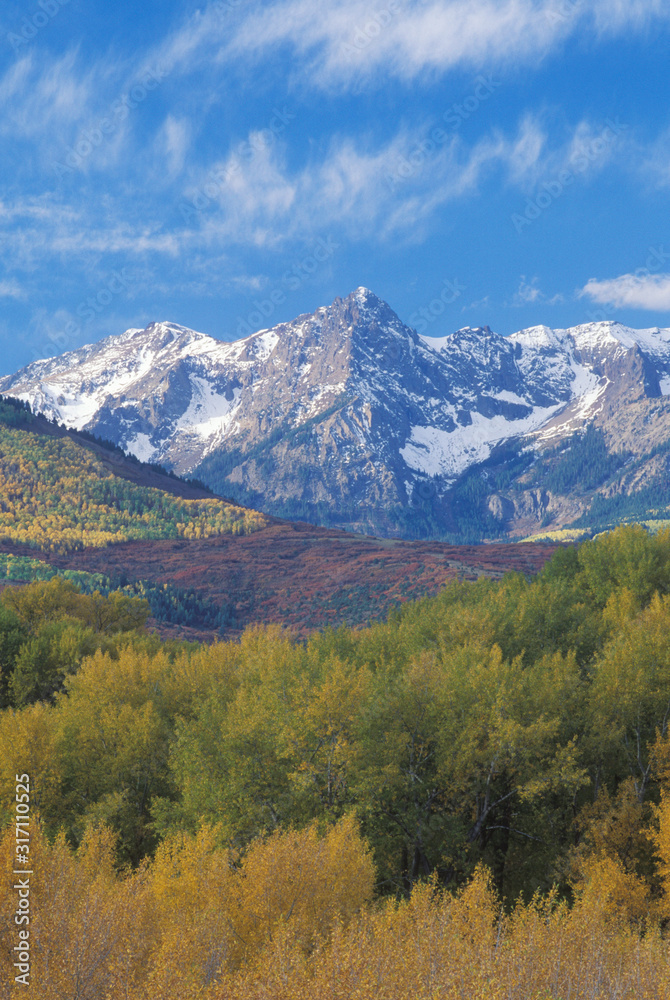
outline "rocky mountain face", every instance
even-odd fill
[[[441,339],[420,336],[369,290],[360,287],[344,300],[229,344],[168,322],[125,333],[26,368],[0,380],[0,392],[28,400],[33,408],[77,430],[85,429],[117,443],[140,458],[204,480],[218,492],[273,513],[386,535],[443,537],[468,541],[505,535],[526,535],[583,521],[595,507],[602,512],[639,493],[656,511],[667,474],[665,449],[670,432],[670,329],[634,331],[613,322],[588,324],[561,331],[538,326],[503,338],[486,328],[466,328]]]

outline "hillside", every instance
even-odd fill
[[[158,461],[180,474],[193,474],[221,495],[271,515],[392,538],[430,538],[456,543],[511,539],[570,529],[573,537],[603,529],[624,520],[666,520],[670,509],[668,453],[670,430],[670,329],[633,330],[613,322],[589,323],[558,331],[540,325],[503,337],[486,328],[465,328],[442,338],[424,337],[403,323],[390,307],[367,289],[361,287],[344,299],[229,344],[172,323],[154,323],[26,368],[0,380],[0,389],[70,428],[93,431],[144,460]]]
[[[106,446],[33,415],[20,406],[0,401],[0,582],[23,583],[62,574],[88,592],[122,588],[130,595],[149,599],[154,625],[162,634],[211,639],[222,631],[235,635],[252,623],[284,623],[302,634],[328,624],[360,625],[383,617],[394,604],[438,591],[448,579],[499,576],[512,568],[528,574],[539,570],[554,549],[551,544],[457,548],[439,543],[382,540],[267,517],[212,496],[198,486],[161,473]]]
[[[226,634],[239,634],[248,624],[275,623],[288,626],[301,635],[327,625],[357,626],[382,619],[393,605],[438,592],[448,581],[458,579],[474,580],[482,576],[497,578],[512,570],[528,574],[536,573],[557,548],[547,543],[517,545],[451,546],[441,543],[386,541],[285,521],[243,537],[222,536],[205,541],[124,543],[102,551],[90,549],[52,560],[54,567],[110,576],[113,581],[140,578],[155,586],[171,585],[198,593],[218,608],[226,609]]]
[[[0,541],[0,581],[21,583],[60,574],[88,591],[98,589],[105,593],[120,586],[130,595],[148,598],[153,612],[152,625],[164,636],[211,640],[221,634],[237,636],[250,624],[284,624],[303,637],[320,626],[358,626],[383,619],[391,607],[415,598],[438,593],[448,581],[503,577],[506,572],[537,573],[557,548],[553,543],[497,544],[482,546],[450,546],[443,543],[381,540],[298,523],[278,521],[248,535],[223,535],[205,540],[121,542],[104,548],[87,548],[62,554],[37,554],[25,546]]]
[[[186,495],[191,489],[186,483],[178,485],[152,471],[131,473],[132,463],[116,452],[107,452],[99,445],[78,442],[67,433],[46,433],[45,422],[34,418],[1,401],[0,408],[0,537],[27,544],[46,551],[63,552],[90,546],[97,547],[132,539],[202,538],[228,533],[237,535],[256,530],[267,523],[262,515],[207,495],[205,490],[192,489],[200,497]],[[151,478],[162,487],[145,485]]]

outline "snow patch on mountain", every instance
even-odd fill
[[[189,431],[206,440],[213,437],[220,441],[234,420],[234,415],[241,397],[241,387],[233,388],[231,400],[219,394],[211,383],[203,377],[191,376],[191,384],[193,392],[189,406],[176,423],[175,431]]]
[[[152,444],[149,435],[142,433],[138,433],[126,443],[126,451],[135,456],[140,462],[151,462],[155,460],[158,454],[158,450]]]
[[[418,335],[421,342],[427,347],[429,351],[439,353],[447,349],[453,343],[452,339],[454,335],[449,335],[439,338],[422,335]]]
[[[255,355],[260,360],[265,361],[274,351],[279,341],[278,334],[272,330],[268,330],[270,331],[258,333],[253,336],[252,342]]]
[[[550,407],[535,407],[529,416],[515,420],[508,420],[499,415],[488,418],[477,412],[471,414],[472,423],[467,426],[457,426],[455,430],[448,432],[433,426],[412,426],[410,437],[400,452],[407,465],[418,472],[433,476],[443,476],[453,480],[470,466],[488,459],[493,448],[504,441],[531,433],[539,428],[561,408],[561,403]]]
[[[502,390],[493,394],[494,399],[526,406],[528,405],[528,401],[523,397],[514,392],[507,390]]]

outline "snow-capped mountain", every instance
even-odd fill
[[[362,288],[329,306],[229,344],[171,323],[154,323],[46,361],[41,361],[0,380],[0,392],[29,401],[33,408],[75,429],[85,429],[112,440],[140,458],[204,479],[220,492],[251,500],[267,510],[309,516],[313,504],[334,523],[392,534],[412,532],[404,513],[426,500],[448,522],[451,490],[467,470],[489,459],[504,442],[540,453],[594,422],[602,431],[610,452],[622,447],[637,457],[670,436],[670,329],[632,330],[613,322],[593,323],[559,331],[539,326],[505,337],[485,328],[466,328],[440,339],[420,336],[369,290]],[[493,516],[510,523],[524,516],[495,490],[486,501]]]

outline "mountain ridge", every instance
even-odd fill
[[[610,453],[625,453],[638,460],[670,437],[670,330],[656,327],[637,331],[610,320],[557,330],[537,325],[504,337],[485,327],[465,327],[441,339],[422,335],[404,324],[388,305],[361,286],[344,299],[235,341],[223,342],[171,322],[152,323],[44,362],[37,362],[0,381],[0,392],[14,395],[69,426],[88,430],[115,441],[142,460],[158,461],[181,474],[194,474],[218,492],[269,512],[390,536],[459,537],[458,489],[478,468],[480,474],[512,445],[520,470],[513,484],[479,498],[479,538],[527,535],[547,523],[559,529],[581,518],[588,507],[575,493],[534,500],[523,465],[542,463],[563,442],[567,446],[593,424]]]

